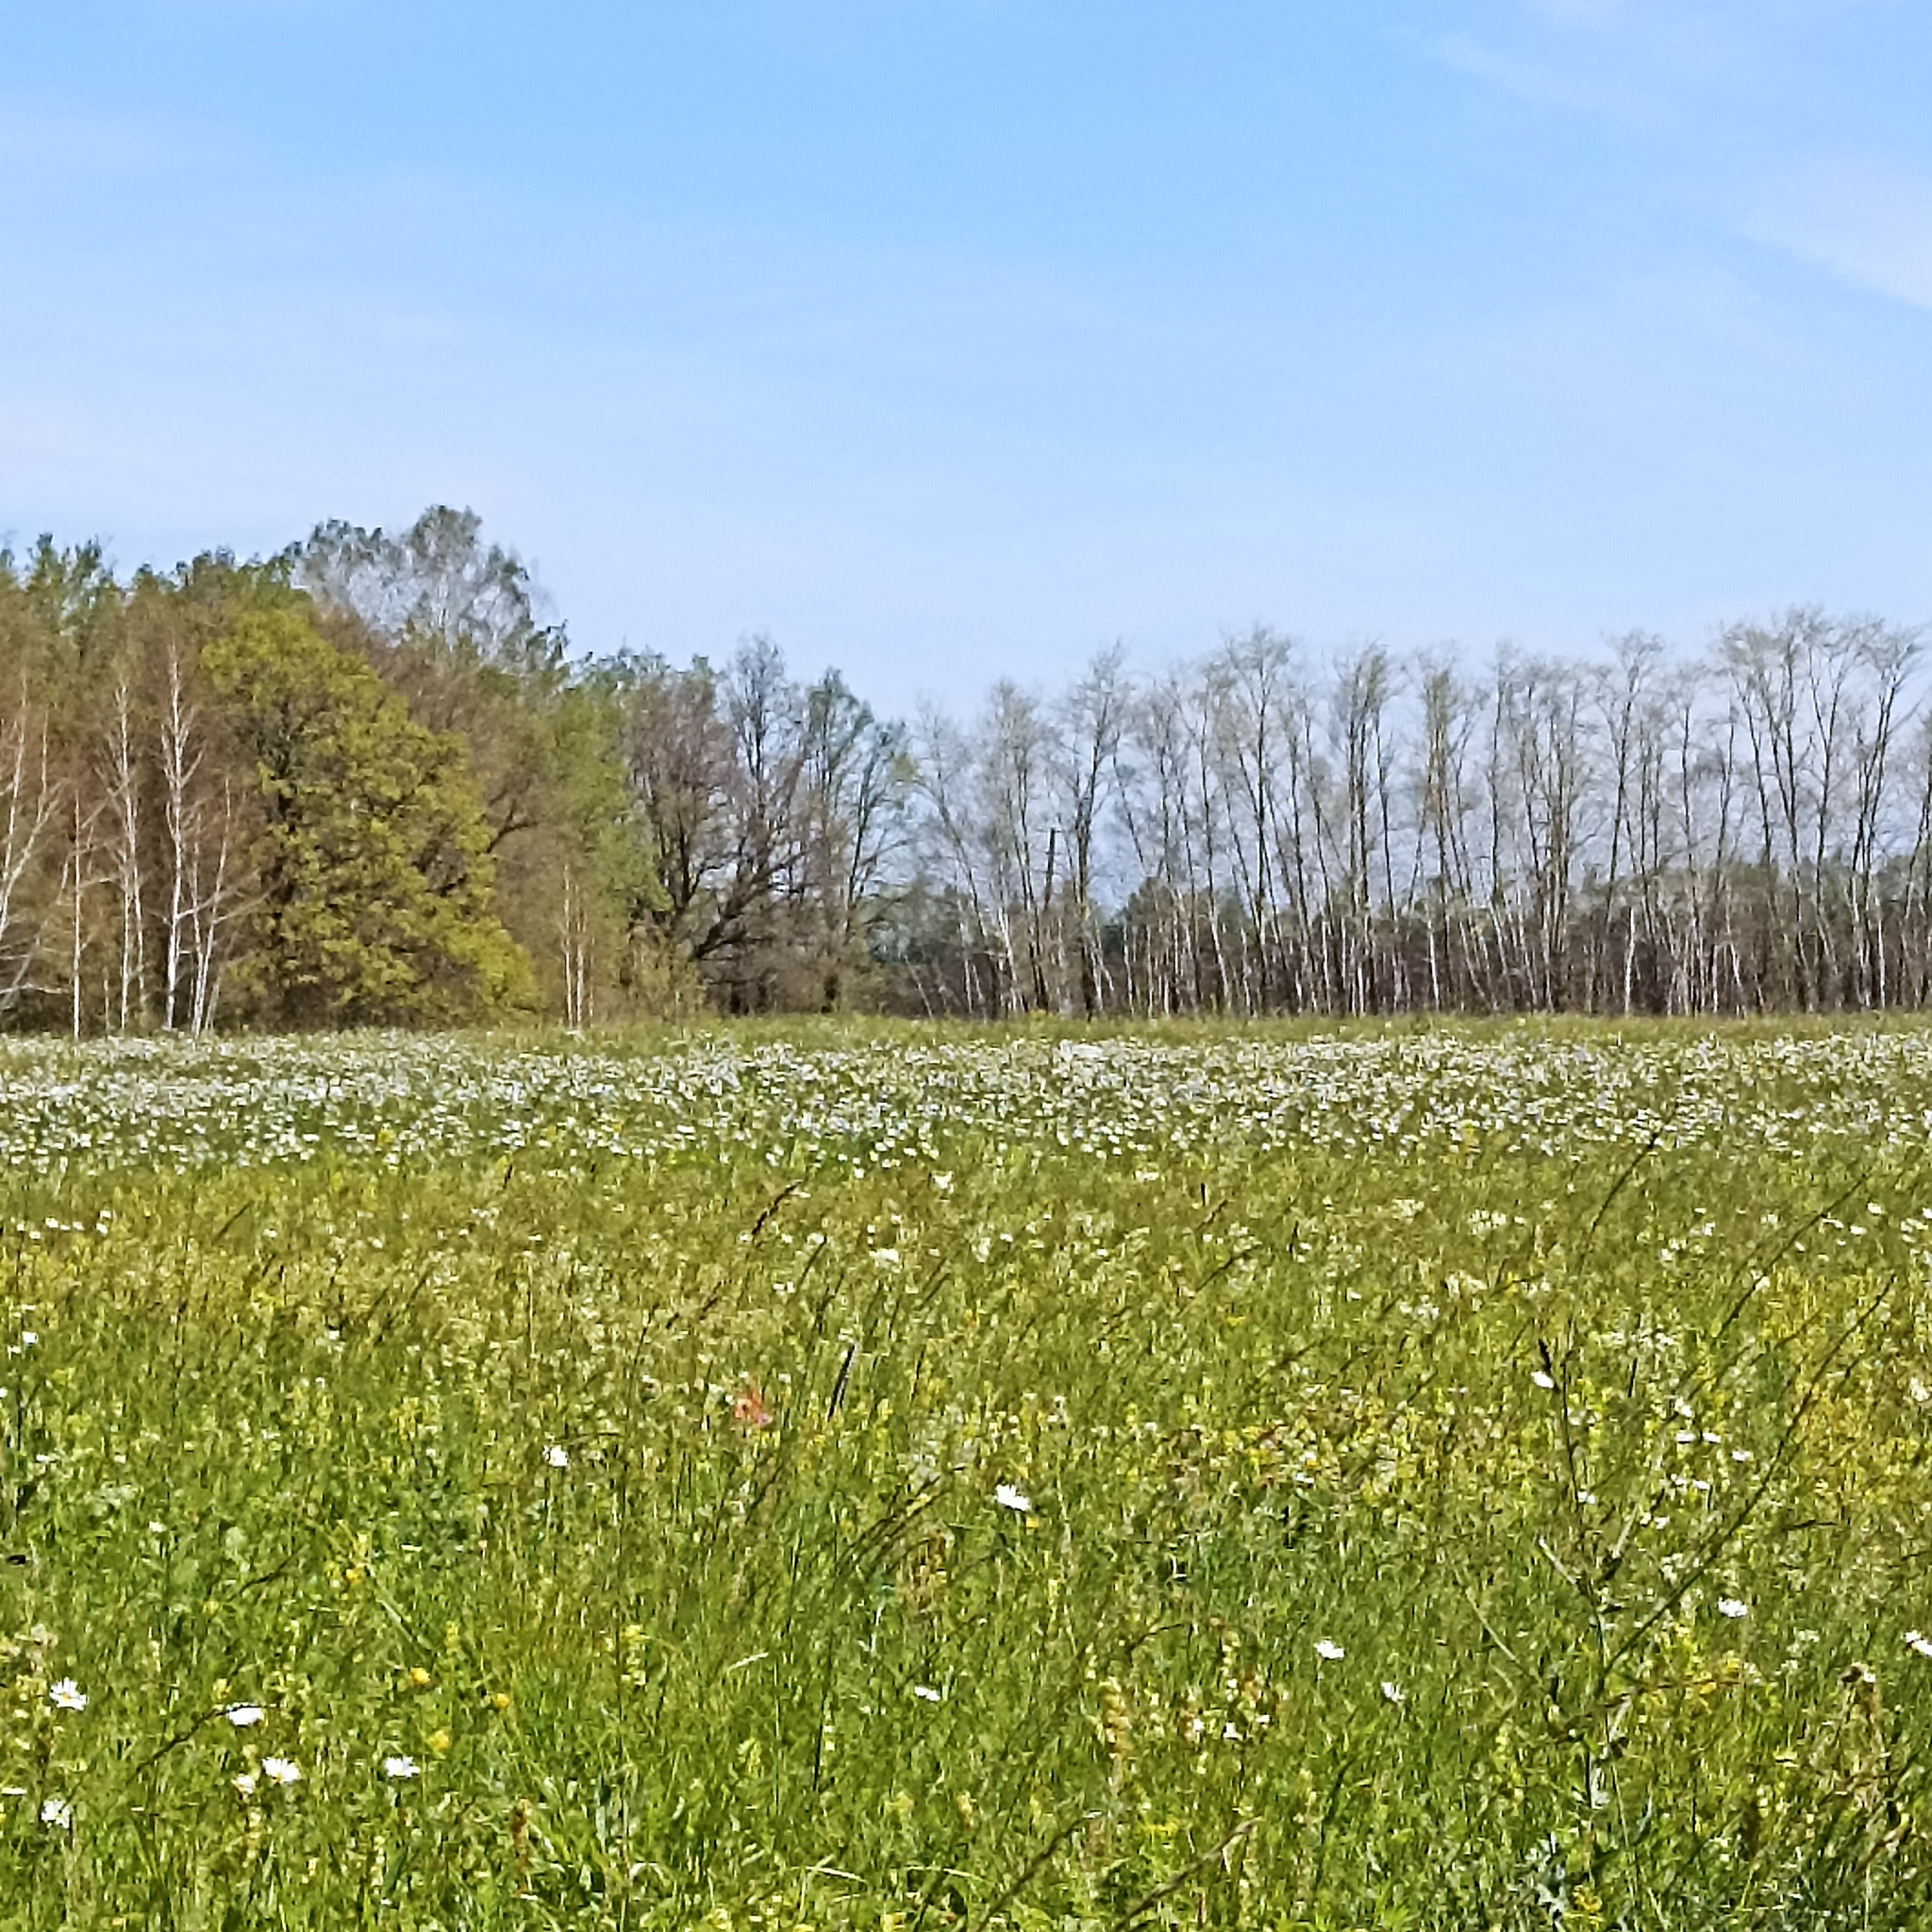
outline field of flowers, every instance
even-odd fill
[[[1474,1028],[1096,1036],[798,1028],[562,1041],[442,1038],[0,1049],[0,1927],[1294,1927],[1922,1926],[1932,1922],[1932,1033]]]

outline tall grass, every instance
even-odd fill
[[[0,1924],[531,1926],[1914,1926],[1932,1918],[1925,1764],[1932,1740],[1931,1185],[1920,1156],[1932,1041],[1577,1033],[1386,1040],[1331,1066],[1317,1042],[908,1041],[671,1041],[602,1059],[519,1047],[518,1101],[452,1102],[512,1050],[460,1042],[405,1065],[393,1041],[302,1050],[321,1089],[374,1083],[364,1114],[335,1113],[275,1056],[16,1058],[14,1155],[1,1167]],[[168,1121],[208,1107],[198,1153],[155,1157]],[[440,1108],[464,1125],[426,1141],[409,1123]]]

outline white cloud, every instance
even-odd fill
[[[1925,309],[1932,309],[1932,178],[1877,159],[1844,158],[1814,162],[1793,172],[1773,192],[1764,195],[1747,225],[1756,239],[1827,269],[1846,281]]]
[[[22,175],[42,175],[62,182],[92,178],[150,179],[159,172],[210,164],[223,158],[223,149],[203,131],[191,135],[129,116],[115,117],[51,110],[0,99],[0,165],[17,190]]]
[[[1624,0],[1524,0],[1532,11],[1565,25],[1590,26],[1608,25],[1624,12]]]
[[[1435,58],[1456,74],[1493,86],[1506,92],[1540,103],[1584,108],[1601,105],[1571,78],[1543,64],[1495,49],[1465,32],[1455,32],[1434,42]]]

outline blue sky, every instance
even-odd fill
[[[0,73],[0,535],[102,536],[121,563],[277,547],[325,515],[395,524],[433,500],[473,506],[535,565],[580,645],[716,653],[766,629],[804,670],[833,661],[886,707],[969,696],[995,675],[1046,680],[1116,638],[1152,663],[1260,620],[1321,641],[1576,649],[1635,625],[1697,641],[1716,620],[1800,599],[1932,620],[1932,9],[1922,0],[635,0],[627,6],[388,0],[25,0],[6,9]]]

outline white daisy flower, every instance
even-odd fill
[[[935,1704],[942,1702],[942,1694],[937,1688],[918,1683],[912,1689],[912,1694],[920,1700]]]
[[[51,1796],[42,1801],[39,1812],[39,1819],[42,1824],[57,1829],[65,1830],[72,1828],[74,1818],[73,1806],[62,1797]]]
[[[234,1789],[244,1798],[251,1797],[258,1787],[258,1774],[251,1770],[233,1775],[230,1781]]]
[[[291,1786],[300,1781],[302,1774],[300,1768],[293,1761],[278,1757],[265,1757],[261,1763],[262,1774],[284,1787]]]
[[[239,1728],[250,1727],[261,1722],[265,1714],[263,1707],[253,1704],[236,1704],[226,1707],[224,1714],[232,1726]]]
[[[1537,1388],[1546,1391],[1555,1390],[1556,1384],[1554,1378],[1545,1372],[1540,1369],[1532,1372],[1530,1379]]]
[[[993,1499],[998,1507],[1022,1514],[1031,1513],[1033,1507],[1030,1497],[1013,1484],[1003,1482],[996,1487]]]
[[[1319,1657],[1328,1661],[1341,1661],[1345,1656],[1344,1647],[1325,1639],[1315,1641],[1314,1649]]]
[[[559,1445],[553,1444],[545,1447],[543,1451],[543,1460],[549,1468],[562,1470],[569,1468],[571,1459],[568,1450]]]
[[[383,1759],[383,1773],[385,1777],[393,1781],[405,1781],[416,1778],[420,1774],[420,1768],[414,1759],[408,1756],[389,1756]]]
[[[1400,1705],[1406,1701],[1406,1693],[1400,1686],[1391,1680],[1383,1680],[1380,1686],[1381,1693],[1386,1701],[1395,1705]]]
[[[50,1687],[48,1694],[50,1702],[58,1709],[77,1712],[86,1709],[89,1699],[72,1677],[59,1679]]]
[[[1732,1597],[1721,1597],[1716,1605],[1720,1614],[1728,1619],[1737,1620],[1748,1616],[1749,1606],[1741,1600]]]

